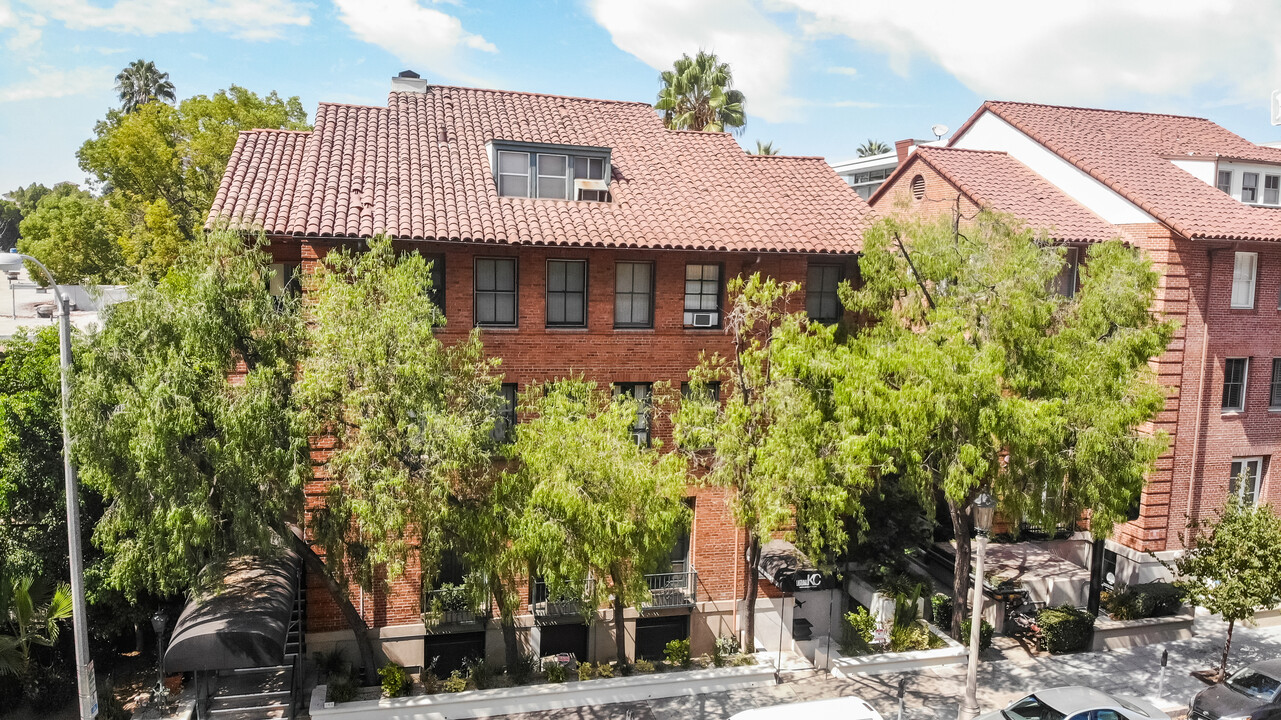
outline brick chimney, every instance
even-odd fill
[[[398,92],[426,93],[428,89],[428,82],[417,73],[411,70],[404,70],[391,80],[391,92]]]
[[[912,139],[896,140],[895,147],[898,162],[900,165],[904,163],[912,149],[918,141]]]

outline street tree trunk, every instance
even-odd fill
[[[1223,682],[1226,677],[1226,668],[1231,646],[1235,620],[1231,618],[1228,622],[1228,628],[1221,659],[1221,663],[1218,674],[1217,682]]]
[[[499,608],[501,630],[504,644],[504,654],[506,666],[509,670],[515,667],[520,658],[520,649],[515,622],[514,613],[508,606],[506,590],[508,589],[496,572],[491,578]]]
[[[617,567],[611,569],[611,579],[614,585],[613,602],[614,625],[617,661],[620,665],[629,663],[626,652],[625,623],[624,619],[625,605],[621,590],[623,586]]]
[[[348,597],[345,591],[330,574],[323,560],[315,552],[304,538],[300,527],[291,523],[288,527],[294,536],[295,546],[308,569],[322,579],[348,625],[353,632],[363,668],[363,680],[366,685],[378,685],[376,656],[369,638],[368,627]]]
[[[758,577],[761,549],[760,539],[754,532],[749,530],[747,534],[749,538],[746,549],[746,571],[744,595],[746,605],[745,612],[745,630],[746,638],[743,646],[745,652],[755,652],[755,621],[756,603],[758,595]]]
[[[956,548],[954,563],[952,624],[949,635],[954,639],[965,643],[962,633],[964,620],[968,618],[970,578],[972,563],[971,540],[970,535],[972,522],[968,510],[968,504],[959,507],[949,498],[948,504],[954,532]]]

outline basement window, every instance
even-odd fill
[[[491,143],[491,163],[499,196],[598,202],[608,202],[612,199],[609,190],[609,178],[611,174],[610,149],[597,147],[503,141]]]

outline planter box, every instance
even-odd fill
[[[313,692],[310,703],[310,714],[313,719],[354,720],[451,720],[543,711],[709,693],[771,685],[775,684],[774,669],[770,664],[649,674],[622,678],[600,679],[397,698],[348,702],[325,708],[327,686],[319,685]]]
[[[842,656],[837,654],[832,666],[831,675],[842,678],[861,675],[909,671],[927,667],[955,665],[966,663],[968,656],[967,648],[953,640],[932,624],[928,624],[930,631],[945,641],[945,647],[935,649],[894,653],[884,653],[862,656]]]
[[[1281,625],[1281,608],[1273,608],[1269,609],[1255,610],[1253,622],[1255,627],[1272,627]]]
[[[1172,616],[1123,621],[1099,618],[1095,623],[1091,650],[1104,650],[1130,648],[1165,642],[1187,639],[1193,636],[1194,611],[1190,606],[1183,606],[1177,614]]]

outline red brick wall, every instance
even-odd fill
[[[404,247],[444,256],[446,326],[439,335],[447,341],[464,338],[473,326],[472,299],[474,257],[518,257],[518,329],[485,329],[482,336],[488,353],[502,358],[503,381],[525,385],[580,373],[600,383],[669,381],[677,390],[702,351],[729,354],[733,350],[724,329],[687,329],[683,327],[684,273],[686,263],[723,263],[723,277],[760,272],[780,279],[804,281],[810,257],[797,255],[589,249],[515,248],[454,243],[406,243]],[[723,600],[740,595],[745,571],[740,550],[741,533],[735,531],[723,490],[691,487],[696,507],[691,549],[694,570],[699,571],[698,601]],[[588,327],[581,329],[546,329],[545,324],[545,260],[552,258],[588,260]],[[614,263],[629,260],[653,261],[655,276],[654,328],[614,330]],[[352,589],[352,601],[373,626],[416,622],[420,615],[418,568],[412,567],[387,590],[380,587],[369,593]],[[270,247],[277,260],[302,261],[304,274],[314,272],[317,261],[333,247],[332,243],[283,239]],[[346,627],[323,587],[313,579],[309,601],[309,630],[315,632]],[[315,480],[306,488],[308,510],[321,506],[327,484],[324,465],[328,450],[323,442],[314,444]],[[653,433],[670,445],[670,424],[659,418]],[[854,262],[821,258],[814,262],[845,264],[847,278],[854,273]],[[795,298],[795,310],[804,310],[803,294]]]
[[[956,187],[926,163],[917,161],[887,187],[883,186],[872,207],[884,215],[896,211],[917,214],[927,217],[952,214],[959,196],[961,213],[965,218],[973,217],[979,209],[968,196],[963,195]],[[922,199],[915,199],[910,184],[918,174],[923,178],[925,191]]]

